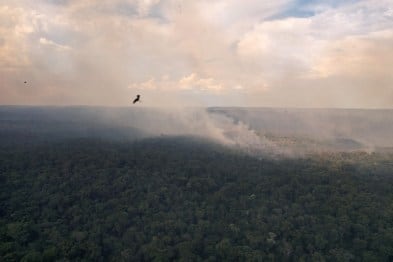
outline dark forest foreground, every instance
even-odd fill
[[[356,152],[312,155],[297,159],[258,159],[199,139],[180,137],[163,137],[124,143],[94,139],[74,139],[28,146],[17,145],[0,147],[0,261],[169,261],[174,260],[197,261],[393,261],[393,155]]]

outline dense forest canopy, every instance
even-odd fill
[[[57,118],[28,116],[25,109],[19,109],[24,113],[6,112],[4,108],[0,112],[0,261],[133,261],[204,261],[393,261],[393,155],[388,152],[365,152],[361,150],[306,153],[298,157],[256,156],[202,137],[168,135],[148,136],[139,128],[95,120],[88,122],[62,116]]]

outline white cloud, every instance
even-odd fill
[[[387,31],[375,32],[365,36],[352,36],[337,40],[329,43],[318,61],[317,61],[312,69],[315,74],[314,77],[326,77],[334,75],[345,75],[353,77],[361,76],[363,77],[368,75],[377,78],[381,78],[391,75],[391,69],[393,65],[393,30],[385,30]]]
[[[139,15],[144,16],[148,15],[149,12],[151,8],[158,4],[161,1],[159,0],[138,0],[137,3],[138,7],[138,11]]]
[[[288,18],[286,19],[262,22],[254,27],[251,31],[247,32],[237,44],[237,54],[245,61],[251,63],[258,68],[262,69],[264,77],[268,79],[272,77],[280,77],[284,74],[292,73],[297,74],[301,73],[311,66],[313,60],[321,47],[321,40],[315,37],[311,32],[310,28],[312,20],[308,18]]]
[[[223,89],[223,85],[217,82],[215,79],[211,78],[201,78],[199,77],[194,73],[191,74],[182,78],[178,81],[179,85],[180,88],[187,89],[191,89],[205,91],[212,91],[216,92],[221,90]]]
[[[234,0],[219,0],[213,1],[206,0],[202,1],[198,1],[198,8],[204,18],[210,23],[223,27],[227,31],[244,28],[251,25],[256,22],[268,18],[281,11],[287,5],[291,3],[291,0],[262,1],[258,0],[246,0],[242,1]]]
[[[34,32],[34,28],[30,23],[30,17],[29,13],[20,8],[16,8],[7,6],[0,6],[0,34],[2,38],[0,49],[0,68],[6,70],[15,69],[29,64],[30,60],[28,56],[29,47],[26,43],[27,36],[33,32]]]
[[[41,37],[39,40],[40,44],[47,46],[53,47],[54,48],[59,51],[68,51],[72,48],[66,45],[62,45],[54,42],[54,41],[46,39],[47,38]]]
[[[336,7],[308,5],[308,10],[315,14],[308,17],[291,17],[288,9],[297,3],[290,0],[281,0],[272,2],[253,0],[239,1],[235,0],[199,1],[165,0],[73,0],[63,4],[50,4],[46,1],[31,2],[26,0],[12,2],[0,0],[0,74],[5,75],[4,85],[11,90],[13,84],[20,75],[37,79],[42,87],[42,92],[61,94],[68,103],[105,104],[123,104],[128,102],[124,97],[132,90],[146,90],[157,93],[157,98],[170,89],[171,95],[196,92],[206,96],[206,100],[217,102],[211,96],[220,95],[231,103],[278,106],[328,104],[327,97],[333,106],[336,100],[331,89],[337,86],[356,92],[370,93],[374,81],[378,81],[384,93],[388,93],[393,81],[388,75],[389,69],[393,67],[392,20],[393,1],[389,0],[374,1],[370,0],[343,2]],[[368,105],[366,96],[360,96],[353,104]],[[25,93],[16,91],[14,101],[24,101]],[[36,103],[50,103],[48,96],[36,97]],[[370,85],[356,89],[353,83],[366,83]],[[244,94],[241,99],[236,95],[235,91]],[[15,70],[16,74],[6,74],[10,69]],[[374,94],[374,100],[378,102],[378,94]],[[295,94],[300,90],[308,94]],[[290,92],[291,98],[283,99]],[[321,87],[316,93],[315,86]],[[233,95],[229,100],[228,93]]]
[[[173,91],[178,90],[199,91],[214,92],[218,92],[223,89],[222,84],[212,78],[204,78],[198,77],[195,73],[191,73],[178,79],[172,79],[165,75],[158,80],[154,78],[150,78],[149,80],[137,83],[133,83],[128,86],[129,89],[150,90]]]
[[[381,32],[389,32],[393,25],[393,21],[386,18],[384,14],[393,4],[383,5],[388,3],[371,5],[369,1],[364,1],[358,4],[349,5],[336,9],[319,9],[319,13],[314,16],[306,18],[288,18],[257,23],[254,28],[246,33],[237,44],[237,53],[244,59],[263,69],[265,77],[271,77],[280,78],[284,75],[295,74],[302,76],[311,75],[318,77],[317,71],[321,77],[331,74],[334,66],[334,71],[339,71],[343,74],[350,71],[354,73],[353,67],[361,61],[365,62],[365,51],[368,56],[373,56],[371,50],[379,48],[377,41],[368,41],[371,35]],[[375,58],[386,67],[390,64],[390,60]],[[386,47],[383,51],[389,54],[393,52],[393,48]]]

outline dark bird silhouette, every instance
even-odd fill
[[[133,101],[133,104],[137,103],[135,102],[140,102],[140,96],[139,93]]]
[[[26,82],[28,81],[24,81],[24,84],[28,83]]]

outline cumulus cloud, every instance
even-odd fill
[[[186,76],[179,80],[179,85],[181,88],[188,89],[198,89],[204,91],[218,91],[224,88],[223,87],[223,86],[214,79],[212,78],[199,78],[195,73],[189,74],[191,75]]]
[[[0,103],[128,105],[127,97],[146,89],[152,101],[159,101],[163,104],[173,104],[174,100],[187,98],[187,103],[204,105],[279,106],[313,107],[318,106],[392,107],[393,81],[388,71],[393,65],[393,3],[388,0],[341,1],[329,6],[322,1],[313,1],[309,5],[287,0],[270,2],[253,0],[242,1],[230,0],[207,1],[157,0],[115,0],[109,1],[75,0],[63,1],[43,0],[32,3],[26,0],[12,2],[0,0],[0,69],[2,94]],[[30,94],[18,86],[21,75],[34,81],[35,95]]]
[[[160,79],[156,80],[155,78],[150,78],[149,80],[137,83],[130,84],[128,88],[133,89],[138,88],[144,90],[159,90],[166,91],[187,90],[202,91],[213,92],[217,92],[224,88],[223,87],[222,84],[218,83],[215,79],[211,78],[204,78],[198,77],[195,73],[191,73],[191,74],[184,76],[179,79],[170,79],[168,75],[163,75]]]

